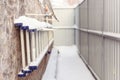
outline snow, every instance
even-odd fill
[[[52,28],[52,25],[48,23],[44,22],[41,22],[33,18],[28,17],[24,16],[22,16],[17,19],[15,19],[14,23],[23,23],[23,27],[26,26],[28,26],[30,30],[33,29],[42,30],[40,29],[48,28]]]
[[[58,56],[57,49],[54,48],[51,53],[51,55],[47,66],[45,74],[43,76],[42,80],[56,80],[56,74],[57,64],[57,60]]]
[[[46,66],[48,67],[45,73],[49,73],[50,74],[46,74],[43,78],[45,78],[41,80],[95,80],[94,78],[88,69],[85,65],[81,58],[80,58],[78,54],[77,47],[75,46],[60,46],[56,48],[60,51],[58,52],[60,52],[57,63],[57,64],[56,66],[56,61],[54,60],[57,60],[55,57],[57,56],[53,56],[56,54],[51,54],[50,60],[48,64],[49,64],[51,65],[49,66],[50,65]],[[56,71],[55,73],[55,69],[57,69]],[[52,76],[52,78],[49,77]],[[56,77],[56,78],[54,77],[55,75]]]

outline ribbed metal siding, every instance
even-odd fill
[[[80,28],[84,28],[87,29],[88,28],[87,19],[87,1],[85,1],[80,7]]]
[[[81,55],[86,59],[84,59],[87,64],[88,62],[88,33],[82,32],[80,32],[80,51]],[[87,17],[87,1],[86,1],[79,7],[80,11],[80,17],[79,15],[80,19],[80,28],[83,28],[88,29],[88,24],[87,20],[88,22]]]
[[[89,45],[89,64],[93,69],[96,74],[97,74],[100,79],[102,79],[102,64],[103,66],[102,61],[102,40],[103,40],[102,36],[95,35],[91,34],[89,34],[89,39],[88,37],[89,43],[88,41]],[[88,15],[89,17],[88,18],[89,22],[88,29],[93,30],[102,31],[103,27],[103,0],[88,0],[88,11],[89,9]]]
[[[87,42],[88,38],[88,34],[84,32],[81,32],[81,43],[80,41],[81,45],[80,44],[81,48],[80,51],[82,56],[85,58],[87,64],[88,62],[88,40]]]
[[[55,29],[54,31],[55,35],[54,33],[55,39],[55,45],[58,46],[64,45],[67,46],[74,45],[74,29],[72,28],[57,28],[59,29]]]
[[[82,4],[80,6],[80,25],[80,44],[80,50],[81,54],[84,58],[87,63],[97,75],[100,79],[101,80],[120,80],[120,41],[115,39],[116,38],[112,38],[104,36],[104,34],[101,34],[106,32],[113,33],[120,33],[120,1],[118,0],[87,0]],[[94,32],[94,34],[90,32],[89,31],[89,30],[93,30]],[[99,36],[97,32],[100,32],[100,34]],[[83,30],[81,30],[81,29],[85,29]],[[115,36],[115,35],[116,34],[112,35]]]
[[[119,54],[120,46],[119,48],[120,43],[119,41],[113,40],[106,38],[104,39],[105,43],[104,45],[105,47],[105,53],[104,51],[105,55],[105,80],[120,80],[120,55],[119,57],[120,52]],[[104,3],[104,31],[109,32],[118,33],[120,32],[120,28],[118,27],[120,27],[119,22],[120,24],[119,18],[120,20],[120,13],[119,15],[120,11],[120,1],[118,0],[105,0]]]
[[[102,38],[98,36],[90,34],[89,35],[89,64],[93,69],[98,76],[101,77],[102,77]]]
[[[75,21],[76,27],[80,27],[80,13],[79,15],[80,10],[80,6],[76,7],[78,8],[75,8]],[[75,44],[76,44],[79,49],[80,47],[80,40],[79,42],[80,38],[80,34],[79,30],[75,29],[75,35],[74,33],[75,39]]]

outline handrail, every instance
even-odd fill
[[[78,30],[88,33],[100,36],[103,36],[104,38],[108,38],[116,40],[120,40],[120,34],[118,33],[106,32],[104,32],[96,30],[91,30],[80,28],[81,29],[75,28]]]

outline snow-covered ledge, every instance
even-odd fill
[[[20,26],[21,29],[24,30],[34,31],[38,30],[36,31],[43,30],[41,31],[46,30],[52,30],[53,27],[54,26],[46,22],[41,22],[33,18],[31,18],[24,16],[22,16],[20,17],[14,21],[14,23],[16,26]],[[23,26],[21,26],[21,25],[22,25]]]

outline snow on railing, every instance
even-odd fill
[[[20,35],[21,45],[22,61],[22,69],[18,74],[19,77],[24,77],[29,73],[30,73],[38,68],[38,67],[43,59],[49,48],[52,44],[54,40],[53,39],[54,36],[53,33],[52,25],[48,23],[44,22],[40,22],[33,18],[31,18],[24,16],[19,17],[18,19],[16,19],[14,23],[16,27],[18,27],[20,30]]]

